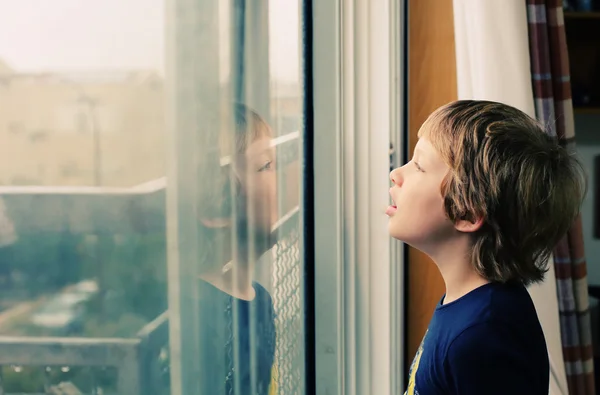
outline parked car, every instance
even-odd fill
[[[84,312],[85,303],[89,301],[98,291],[98,287],[96,281],[87,280],[74,285],[67,290],[54,296],[33,313],[31,317],[31,321],[34,325],[45,328],[50,330],[58,335],[67,335],[78,334],[83,330]]]

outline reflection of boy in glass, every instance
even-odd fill
[[[275,351],[275,317],[272,299],[266,289],[252,280],[254,265],[258,258],[272,247],[275,242],[271,230],[277,219],[276,179],[274,150],[271,146],[272,133],[268,124],[257,114],[243,105],[237,103],[233,108],[234,134],[230,145],[232,149],[231,164],[218,171],[214,176],[223,178],[217,187],[202,195],[212,197],[201,204],[200,211],[202,258],[199,287],[201,331],[204,353],[215,353],[212,360],[205,355],[203,366],[211,362],[210,372],[203,372],[203,386],[207,393],[215,394],[224,389],[226,394],[244,395],[265,394],[269,392],[270,383]],[[199,188],[214,187],[210,182],[201,182]]]

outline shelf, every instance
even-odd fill
[[[600,107],[574,107],[574,113],[577,114],[599,114],[600,116]]]
[[[600,12],[596,11],[584,12],[576,12],[578,11],[573,12],[569,11],[570,12],[565,12],[564,15],[565,19],[596,19],[600,20]]]

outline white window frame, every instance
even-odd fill
[[[399,394],[404,390],[403,299],[403,251],[399,243],[390,242],[384,210],[389,203],[389,145],[391,140],[399,153],[404,142],[402,126],[403,26],[404,1],[395,0],[334,0],[330,1],[313,1],[314,150],[315,240],[315,317],[316,394]]]

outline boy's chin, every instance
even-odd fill
[[[407,244],[412,247],[418,248],[417,245],[419,244],[415,237],[411,237],[411,235],[406,232],[398,231],[390,228],[389,231],[390,236],[394,239]]]
[[[404,232],[396,227],[391,220],[388,224],[388,230],[389,234],[392,238],[402,242],[406,242],[406,237],[405,232]]]
[[[414,244],[408,239],[407,238],[394,236],[392,234],[391,238],[395,240],[406,244],[412,247],[414,247]]]

